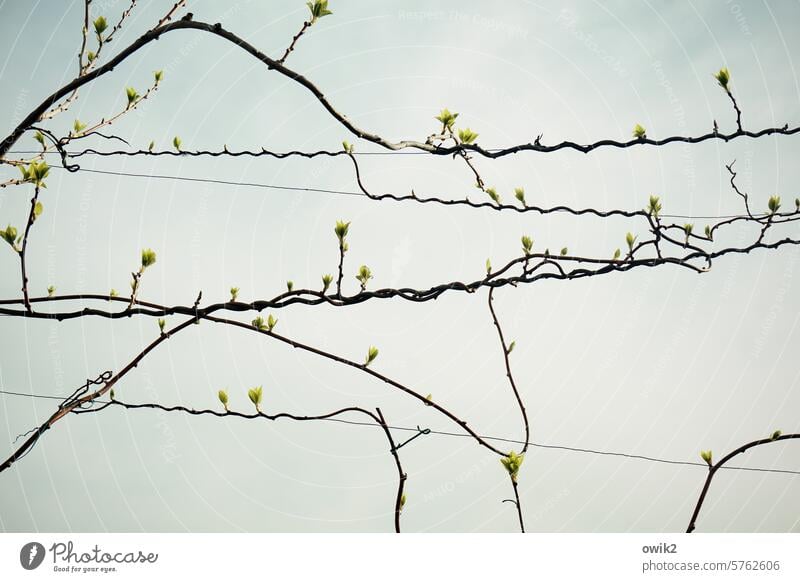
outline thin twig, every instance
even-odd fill
[[[734,450],[724,457],[714,465],[709,466],[709,470],[707,476],[691,517],[686,533],[691,533],[695,530],[698,517],[713,479],[717,471],[725,465],[730,460],[736,456],[752,448],[763,445],[784,440],[796,439],[800,439],[800,433],[794,433],[779,436],[775,438],[768,438],[756,440],[745,444]]]

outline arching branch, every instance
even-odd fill
[[[691,517],[686,533],[691,533],[695,530],[698,517],[710,487],[712,481],[718,470],[722,468],[726,463],[736,456],[745,452],[754,447],[785,440],[800,439],[800,433],[781,435],[774,438],[768,438],[756,440],[745,444],[734,450],[724,457],[714,465],[710,465],[707,476]]]

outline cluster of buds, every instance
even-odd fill
[[[524,454],[517,454],[513,451],[510,451],[507,456],[500,458],[501,462],[508,472],[513,482],[516,483],[521,465],[524,459]]]

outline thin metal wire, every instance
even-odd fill
[[[369,198],[362,192],[297,186],[279,185],[256,182],[248,182],[199,177],[182,176],[166,174],[155,174],[81,168],[76,171],[121,177],[128,177],[201,183],[278,190],[352,196],[364,198]],[[664,218],[691,219],[702,219],[707,220],[741,218],[749,217],[743,214],[717,215],[660,214]],[[752,215],[756,217],[762,217],[768,215],[765,213]],[[52,166],[56,169],[64,169],[59,166]]]
[[[671,465],[707,467],[707,463],[675,460],[621,452],[560,445],[545,444],[536,442],[528,442],[529,446],[538,448],[624,458]],[[390,430],[407,431],[418,433],[413,438],[422,434],[427,434],[443,436],[473,438],[467,434],[430,429],[420,429],[420,427],[411,427],[387,425]],[[724,465],[721,469],[794,475],[800,475],[800,471],[768,468],[733,466]],[[37,394],[0,390],[0,394],[45,399],[64,400],[61,396]],[[373,423],[336,418],[327,418],[322,420],[350,425],[375,427]],[[522,445],[526,442],[518,440],[502,437],[479,435],[483,439]],[[97,400],[93,402],[102,404],[110,402],[106,400]]]

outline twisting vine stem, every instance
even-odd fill
[[[648,239],[627,233],[627,252],[616,251],[612,257],[577,254],[526,251],[494,271],[489,264],[485,277],[472,280],[439,282],[428,288],[392,287],[366,291],[366,274],[358,293],[343,295],[347,223],[337,224],[339,254],[335,290],[328,291],[331,275],[325,275],[323,291],[292,288],[269,299],[239,302],[233,292],[231,301],[200,306],[202,291],[192,305],[162,305],[140,300],[138,293],[145,262],[144,253],[141,268],[133,274],[131,297],[97,294],[30,297],[25,259],[30,232],[37,215],[41,180],[36,182],[20,249],[15,229],[2,232],[19,256],[21,265],[22,297],[0,300],[0,306],[23,305],[21,309],[0,307],[0,315],[60,321],[91,316],[119,319],[138,315],[160,317],[171,315],[187,316],[187,320],[168,330],[159,318],[160,334],[116,374],[107,371],[75,390],[42,424],[19,437],[27,439],[0,465],[0,474],[32,450],[42,435],[67,414],[95,413],[116,406],[129,410],[149,408],[169,412],[255,419],[319,420],[354,412],[367,415],[384,433],[399,476],[394,506],[394,530],[399,533],[407,478],[397,450],[426,431],[420,432],[398,446],[380,408],[371,411],[354,405],[314,417],[287,413],[263,414],[257,406],[257,414],[214,411],[152,403],[130,404],[113,399],[102,404],[97,401],[159,345],[201,319],[258,333],[292,347],[357,370],[429,406],[454,423],[479,445],[500,456],[509,473],[515,498],[502,501],[515,504],[521,532],[526,532],[516,474],[530,443],[530,420],[509,363],[514,341],[508,344],[493,304],[494,289],[546,280],[570,280],[667,265],[680,266],[698,274],[708,271],[716,257],[800,244],[800,239],[788,238],[765,242],[774,227],[800,221],[800,199],[794,212],[779,212],[780,198],[770,199],[769,214],[753,214],[747,194],[738,189],[733,163],[727,165],[732,189],[744,202],[746,216],[723,217],[698,235],[691,224],[666,223],[657,196],[645,210],[529,206],[521,192],[518,205],[504,204],[486,183],[474,163],[473,156],[495,159],[524,151],[550,153],[565,149],[586,153],[602,148],[622,149],[647,145],[658,147],[674,143],[695,144],[711,140],[730,140],[800,133],[800,126],[767,127],[757,131],[744,131],[741,120],[742,112],[729,88],[727,68],[716,75],[735,109],[737,130],[728,134],[720,133],[715,120],[712,133],[651,139],[643,135],[627,141],[604,139],[584,144],[568,141],[545,145],[540,134],[533,142],[502,148],[486,148],[474,142],[478,134],[454,132],[452,122],[443,121],[442,130],[423,141],[411,140],[392,141],[363,129],[335,108],[319,87],[284,64],[300,39],[319,17],[329,14],[325,0],[308,3],[313,16],[303,24],[279,59],[274,59],[220,25],[194,21],[191,12],[178,21],[172,20],[186,0],[178,0],[157,24],[101,66],[98,61],[104,46],[110,44],[138,2],[131,0],[108,35],[101,35],[107,24],[96,25],[97,51],[87,54],[91,0],[84,0],[84,15],[77,78],[58,89],[31,111],[0,144],[0,163],[24,167],[26,161],[5,159],[13,146],[26,132],[35,131],[42,148],[32,160],[44,160],[45,154],[59,153],[63,167],[73,173],[81,168],[66,161],[83,156],[267,156],[280,159],[296,156],[305,158],[349,156],[359,191],[371,201],[412,201],[416,203],[545,214],[558,212],[600,218],[618,217],[647,222]],[[130,150],[100,151],[92,149],[67,152],[66,145],[94,136],[129,143],[121,137],[99,132],[136,107],[157,90],[161,72],[157,72],[154,83],[142,96],[131,90],[125,109],[88,127],[76,121],[75,131],[61,138],[35,124],[67,110],[77,97],[80,88],[108,73],[154,40],[175,30],[188,30],[220,37],[309,92],[334,120],[355,136],[391,152],[410,148],[424,154],[461,158],[475,178],[477,188],[490,196],[493,202],[418,196],[371,192],[364,183],[356,155],[346,142],[344,151],[232,151],[228,149],[183,151],[177,141],[173,151]],[[412,388],[368,366],[345,357],[274,332],[274,323],[253,325],[214,315],[219,312],[243,312],[302,305],[352,306],[374,299],[400,298],[416,303],[434,300],[451,291],[471,293],[488,287],[488,306],[502,351],[506,376],[523,419],[525,436],[520,455],[497,449],[456,414]],[[741,223],[758,225],[758,237],[748,245],[713,249],[714,235],[721,227]],[[800,434],[776,436],[747,443],[711,466],[687,530],[692,532],[714,475],[729,459],[753,447],[781,440],[800,438]],[[126,306],[118,311],[84,306],[76,310],[34,311],[32,304],[99,300]],[[0,187],[30,183],[30,179],[0,182]]]

